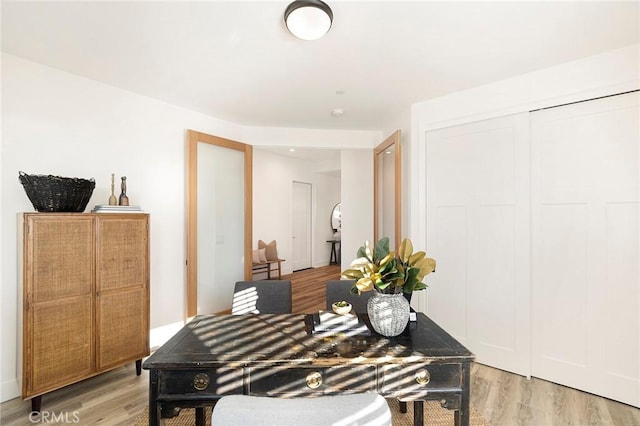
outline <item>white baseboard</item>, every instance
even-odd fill
[[[0,383],[0,402],[4,402],[21,396],[20,387],[21,389],[21,384],[17,379],[8,380]]]

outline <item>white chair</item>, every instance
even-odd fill
[[[373,393],[365,393],[303,398],[281,398],[235,395],[224,396],[215,404],[212,415],[212,426],[218,426],[332,426],[391,426],[391,413],[385,399],[380,395]]]

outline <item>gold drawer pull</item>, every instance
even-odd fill
[[[430,373],[425,369],[419,369],[415,374],[415,379],[418,384],[423,385],[428,384],[430,380]]]
[[[193,384],[194,388],[199,391],[205,390],[208,386],[210,382],[210,379],[208,375],[204,373],[199,373],[194,377]]]
[[[322,383],[322,375],[318,372],[314,372],[309,374],[308,374],[306,378],[306,382],[307,386],[311,389],[315,389],[319,387]]]

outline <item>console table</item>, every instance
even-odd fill
[[[334,239],[332,240],[328,240],[325,242],[330,243],[331,243],[330,258],[330,262],[329,263],[330,265],[335,264],[340,264],[341,262],[341,240],[338,240]]]
[[[469,425],[470,364],[475,356],[423,313],[417,313],[417,322],[411,322],[400,336],[388,339],[377,334],[350,336],[340,333],[333,335],[314,335],[312,315],[296,314],[280,314],[197,316],[143,363],[143,368],[150,370],[149,407],[149,425],[159,425],[161,418],[174,417],[182,407],[196,407],[196,425],[204,425],[204,407],[215,403],[222,395],[236,394],[281,397],[308,397],[346,393],[377,392],[385,397],[415,402],[414,425],[423,424],[423,400],[439,400],[442,406],[455,411],[456,425]],[[370,326],[365,314],[361,318]]]

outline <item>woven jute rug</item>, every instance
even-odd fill
[[[449,426],[454,425],[453,411],[442,408],[438,402],[429,401],[424,403],[424,424],[430,426]],[[387,399],[392,413],[392,422],[393,426],[413,426],[413,404],[407,404],[407,413],[400,413],[398,401],[391,399]],[[177,417],[170,419],[165,419],[164,426],[193,426],[195,423],[195,413],[193,409],[183,409]],[[470,426],[491,426],[475,408],[471,407]],[[145,410],[137,420],[135,426],[148,426],[148,410],[146,407]],[[211,426],[211,408],[207,408],[206,419],[207,426]]]

